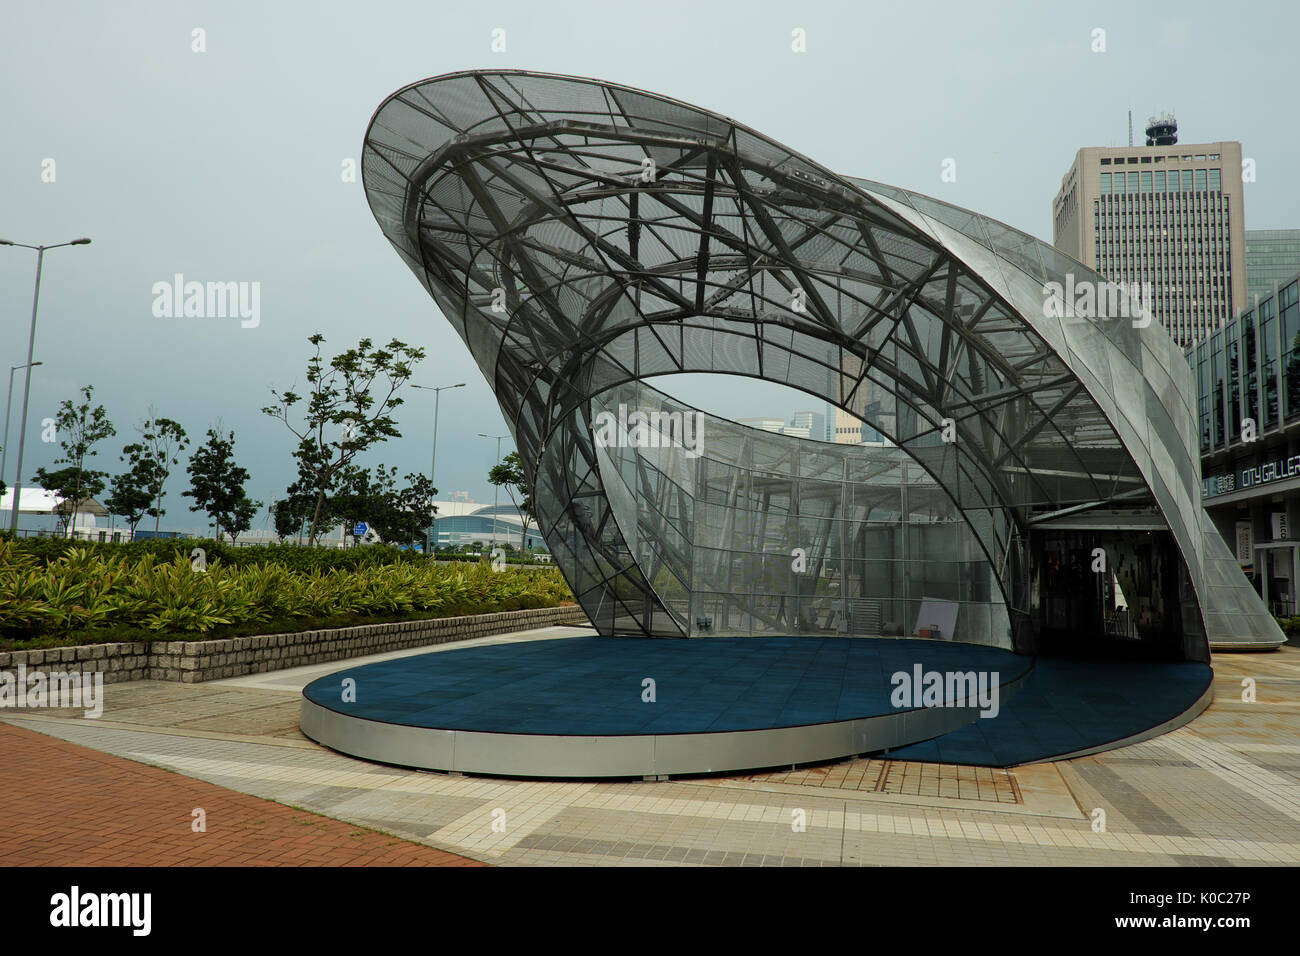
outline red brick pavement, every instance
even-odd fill
[[[480,866],[485,864],[426,846],[272,802],[0,722],[0,866]],[[192,810],[202,808],[206,814],[206,833],[192,833]]]

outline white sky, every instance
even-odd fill
[[[1246,193],[1246,228],[1300,228],[1295,64],[1300,18],[1289,3],[947,3],[603,2],[227,3],[172,2],[8,4],[0,33],[0,237],[37,244],[91,235],[95,243],[48,254],[42,290],[24,477],[55,457],[39,440],[39,421],[90,382],[120,432],[102,447],[94,466],[117,472],[118,454],[151,404],[184,424],[197,442],[215,419],[236,430],[238,458],[252,472],[251,495],[269,502],[293,476],[288,431],[259,412],[273,385],[302,384],[310,333],[323,330],[331,350],[395,336],[429,350],[415,381],[469,386],[443,394],[436,484],[491,502],[485,478],[496,444],[474,436],[507,431],[493,397],[461,342],[377,229],[359,183],[341,182],[341,162],[357,156],[370,114],[391,91],[420,78],[470,68],[520,68],[593,76],[660,92],[731,116],[836,170],[934,194],[1050,240],[1050,203],[1078,147],[1127,143],[1126,113],[1132,107],[1137,137],[1148,114],[1172,108],[1184,143],[1237,139],[1258,170]],[[155,319],[151,286],[180,272],[190,279],[261,282],[261,325],[243,330],[237,320]],[[35,253],[0,246],[0,376],[25,359]],[[822,405],[730,379],[694,384],[684,396],[728,416],[780,415]],[[410,390],[399,417],[404,436],[367,456],[407,471],[428,470],[433,396]],[[171,482],[164,527],[198,530],[202,519],[186,511],[183,473]],[[19,372],[6,480],[12,484],[22,376]],[[207,53],[191,52],[191,30],[206,29]],[[790,52],[791,30],[807,32],[807,53]],[[507,52],[491,53],[491,30],[505,28]],[[957,182],[940,182],[941,162],[957,162]],[[1106,53],[1092,53],[1093,29],[1106,30]],[[56,182],[40,181],[46,158],[56,160]]]

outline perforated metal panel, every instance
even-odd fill
[[[749,628],[837,627],[816,607],[839,599],[881,600],[882,617],[847,614],[852,631],[885,626],[889,602],[919,599],[911,577],[927,564],[959,563],[941,584],[963,607],[955,638],[1031,649],[1031,585],[1040,558],[1027,546],[1036,523],[1068,509],[1122,508],[1161,516],[1184,563],[1186,654],[1205,658],[1206,640],[1281,643],[1281,632],[1238,572],[1200,507],[1189,369],[1163,329],[1120,320],[1061,318],[1046,306],[1048,282],[1103,278],[1019,230],[928,197],[835,173],[724,117],[670,99],[593,80],[505,71],[456,74],[423,81],[394,94],[378,109],[367,136],[363,166],[367,196],[382,229],[439,304],[492,384],[535,490],[538,525],[587,614],[604,632],[678,636],[717,632],[734,618]],[[699,451],[601,446],[597,417],[631,398],[640,408],[691,412],[644,383],[651,376],[679,372],[740,373],[797,388],[871,422],[899,451],[877,456],[706,419],[710,442]],[[942,529],[920,534],[912,503],[898,504],[892,525],[854,515],[851,504],[904,460],[913,473],[888,491],[927,496],[946,511]],[[835,475],[823,486],[804,485],[799,463],[809,447]],[[822,570],[810,578],[787,572],[795,549],[821,556]]]

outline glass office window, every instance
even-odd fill
[[[1228,385],[1228,429],[1229,441],[1236,441],[1240,437],[1242,413],[1240,385],[1239,341],[1234,329],[1229,328],[1226,335],[1226,350]]]
[[[1100,191],[1102,195],[1107,195],[1111,193],[1111,173],[1103,173],[1100,175],[1101,183],[1101,187]]]
[[[1243,359],[1245,371],[1245,416],[1256,423],[1256,430],[1258,433],[1260,423],[1258,403],[1258,387],[1259,381],[1258,370],[1257,333],[1253,313],[1247,313],[1241,318],[1240,323]]]
[[[1203,451],[1208,450],[1211,446],[1211,436],[1210,425],[1212,410],[1210,383],[1208,367],[1208,345],[1203,342],[1196,348],[1197,364],[1198,404],[1198,413],[1200,428],[1200,446]]]
[[[1283,355],[1284,417],[1289,421],[1300,416],[1300,315],[1292,285],[1281,291],[1277,298]],[[1261,313],[1267,309],[1271,312],[1274,304],[1271,299],[1260,304]]]
[[[1259,325],[1261,342],[1264,407],[1263,408],[1264,426],[1268,428],[1276,425],[1279,420],[1278,367],[1278,352],[1275,340],[1276,328],[1273,312],[1273,304],[1271,300],[1260,303],[1259,308]]]
[[[1209,172],[1209,187],[1211,191],[1217,192],[1221,190],[1221,170],[1212,168]]]
[[[1300,343],[1296,341],[1300,336],[1300,310],[1297,306],[1297,283],[1293,282],[1280,290],[1277,299],[1282,322],[1282,333],[1284,344],[1288,348]]]
[[[1165,182],[1165,170],[1154,171],[1154,191],[1158,193],[1164,192],[1166,187]]]
[[[1135,194],[1138,192],[1138,171],[1129,171],[1127,174],[1127,192]]]
[[[1181,175],[1182,189],[1183,192],[1191,192],[1193,188],[1193,170],[1183,170]]]
[[[1195,192],[1205,192],[1207,183],[1207,170],[1203,169],[1198,169],[1194,171],[1195,173]]]
[[[1143,193],[1152,193],[1152,175],[1151,171],[1141,171],[1140,190]]]
[[[1211,341],[1211,369],[1213,446],[1217,448],[1225,445],[1225,395],[1223,337],[1221,332],[1215,334]]]

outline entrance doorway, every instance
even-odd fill
[[[1182,606],[1179,589],[1181,561],[1171,535],[1167,531],[1097,530],[1034,531],[1031,540],[1036,562],[1031,588],[1031,616],[1037,633],[1039,653],[1050,656],[1127,657],[1182,659]]]
[[[1297,613],[1297,556],[1300,545],[1289,542],[1256,544],[1257,578],[1263,599],[1266,605],[1276,617],[1294,617]]]

